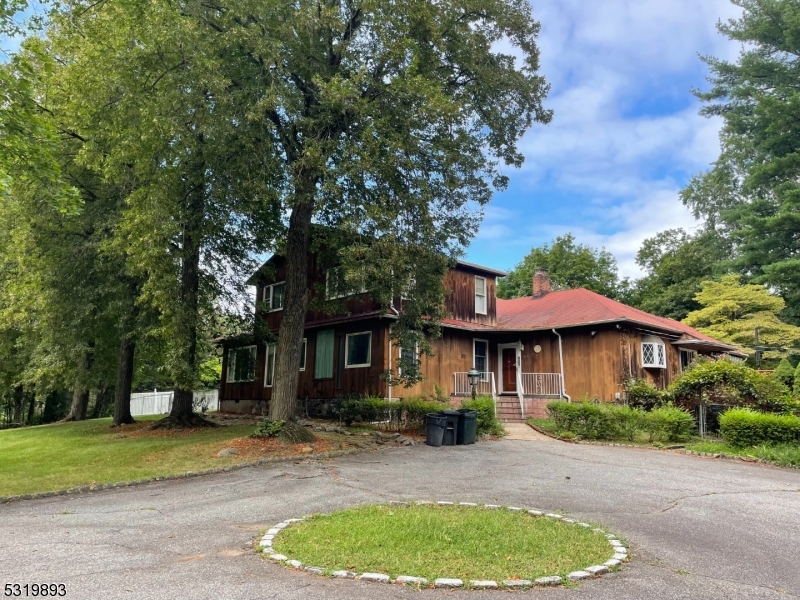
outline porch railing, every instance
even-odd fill
[[[548,396],[561,397],[563,388],[560,373],[522,373],[521,375],[523,394],[527,396]]]
[[[476,387],[476,393],[479,395],[490,395],[494,398],[497,394],[496,393],[495,374],[490,372],[483,373]],[[468,377],[468,373],[464,372],[454,372],[454,390],[453,394],[456,396],[470,396],[472,392]]]

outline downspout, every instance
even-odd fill
[[[571,402],[571,397],[565,392],[564,375],[563,356],[562,339],[560,335],[554,327],[551,331],[558,337],[559,351],[560,374],[561,378],[561,393],[563,397],[566,397],[568,402]]]

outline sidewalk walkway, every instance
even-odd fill
[[[533,441],[542,442],[554,442],[553,438],[544,435],[524,423],[504,423],[503,425],[508,434],[504,439],[513,440]]]

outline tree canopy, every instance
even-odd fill
[[[783,322],[779,316],[785,305],[783,299],[771,294],[762,284],[742,284],[738,275],[728,275],[722,277],[719,282],[705,281],[701,283],[701,291],[696,294],[695,298],[702,308],[692,312],[684,319],[685,323],[719,340],[737,345],[750,354],[754,354],[755,328],[759,329],[759,345],[778,347],[797,347],[800,343],[800,327]],[[779,356],[778,350],[764,352],[764,356]]]
[[[616,258],[604,248],[598,249],[582,244],[577,244],[573,235],[569,233],[550,242],[534,248],[497,285],[497,296],[503,298],[512,298],[531,295],[533,274],[536,268],[548,269],[554,289],[571,289],[583,287],[611,298],[619,298],[626,283],[619,281]]]
[[[682,229],[673,229],[663,231],[644,241],[636,257],[637,263],[647,275],[635,281],[631,288],[629,300],[632,305],[651,313],[678,320],[684,319],[688,313],[702,307],[694,297],[701,289],[701,282],[721,276],[730,269],[731,243],[713,229],[707,229],[693,235]]]
[[[737,269],[747,278],[771,286],[786,302],[785,316],[795,324],[800,323],[800,241],[796,233],[800,228],[800,124],[796,117],[800,104],[800,2],[785,0],[732,0],[743,9],[742,17],[719,24],[720,33],[743,45],[736,62],[704,57],[711,71],[711,89],[696,93],[706,104],[701,114],[724,120],[720,137],[722,153],[709,171],[696,176],[682,194],[683,201],[700,217],[722,232],[737,246]]]

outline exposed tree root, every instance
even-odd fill
[[[185,429],[211,427],[217,427],[218,424],[203,418],[199,415],[194,413],[187,417],[182,417],[168,416],[154,423],[148,429],[154,430],[157,429]]]
[[[312,432],[293,421],[287,420],[281,431],[275,438],[285,444],[311,443],[317,440]]]

